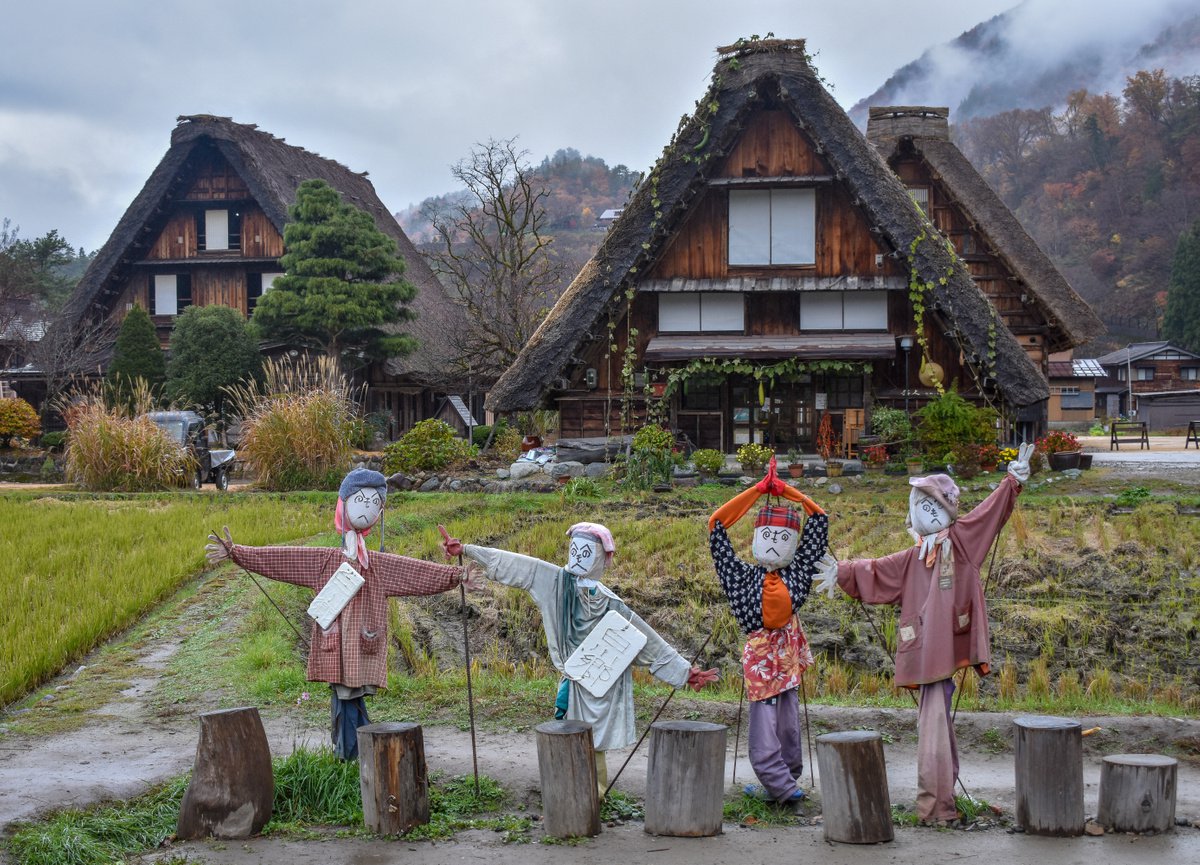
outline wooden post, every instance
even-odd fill
[[[599,800],[591,725],[581,721],[563,720],[543,723],[535,728],[545,831],[548,836],[559,838],[594,836],[600,833]]]
[[[383,722],[358,727],[360,782],[364,822],[367,828],[379,834],[399,834],[415,826],[429,822],[428,786],[422,727],[414,723]]]
[[[197,839],[211,836],[228,839],[248,837],[258,832],[271,816],[274,790],[273,773],[268,743],[257,708],[245,707],[200,714],[201,729],[191,781],[181,803],[176,833],[180,839]]]
[[[649,834],[671,836],[704,837],[718,835],[722,831],[724,762],[727,740],[727,725],[693,721],[660,721],[651,724],[644,831]]]
[[[1178,760],[1162,755],[1141,754],[1121,754],[1105,756],[1102,764],[1097,822],[1113,831],[1128,832],[1169,832],[1175,825],[1177,776]]]
[[[861,844],[889,842],[894,838],[885,762],[881,735],[874,731],[847,731],[822,735],[817,738],[817,754],[823,810],[824,836],[827,841]]]
[[[1085,823],[1084,815],[1081,724],[1077,721],[1051,716],[1022,716],[1014,719],[1015,738],[1016,823],[1030,834],[1066,837],[1082,835]]]

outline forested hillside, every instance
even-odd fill
[[[1128,78],[1121,94],[1095,94],[1082,90],[1070,94],[1064,111],[1017,109],[960,123],[953,128],[956,141],[1072,283],[1108,325],[1111,333],[1089,349],[1092,353],[1136,339],[1156,336],[1163,312],[1173,253],[1181,233],[1200,217],[1200,77],[1170,78],[1161,71],[1139,71]]]

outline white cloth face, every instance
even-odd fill
[[[777,570],[790,564],[794,558],[800,535],[798,530],[785,526],[767,526],[755,527],[752,542],[752,553],[756,562],[769,570]]]
[[[604,572],[606,556],[600,541],[586,536],[577,535],[569,538],[568,558],[565,569],[578,577],[588,577],[595,580]]]
[[[910,495],[909,519],[913,530],[922,537],[935,534],[950,527],[953,522],[950,518],[947,509],[934,498],[918,489],[913,489]]]
[[[347,526],[359,532],[365,531],[373,526],[379,521],[384,505],[383,499],[377,489],[363,488],[355,492],[346,499],[344,505],[344,514]]]

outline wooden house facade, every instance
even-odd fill
[[[440,283],[377,195],[367,176],[246,124],[210,115],[180,116],[169,149],[82,278],[66,309],[70,322],[85,317],[119,320],[137,303],[150,312],[163,347],[168,347],[176,316],[189,306],[223,304],[250,316],[259,298],[283,272],[278,260],[284,253],[283,233],[297,188],[305,179],[322,179],[340,192],[344,200],[370,213],[379,229],[393,239],[406,263],[405,277],[419,289],[412,306],[418,318],[404,327],[418,339],[418,349],[410,355],[376,363],[365,371],[371,410],[385,412],[392,418],[392,432],[397,435],[433,413],[442,395],[455,389],[458,384],[445,378],[449,366],[440,337],[461,314],[446,296]]]
[[[780,449],[811,449],[818,422],[828,412],[846,439],[865,428],[874,404],[914,408],[937,393],[932,384],[936,369],[965,396],[999,405],[1009,417],[1030,408],[1044,422],[1048,386],[1042,370],[894,172],[824,89],[809,65],[802,42],[769,40],[722,49],[711,88],[679,130],[604,241],[489,396],[488,408],[502,413],[550,403],[560,410],[560,433],[565,436],[600,436],[637,423],[649,413],[666,417],[696,445],[730,451],[744,441],[764,441]]]
[[[1200,354],[1175,346],[1166,340],[1146,343],[1135,343],[1100,357],[1096,361],[1103,369],[1106,375],[1096,388],[1103,401],[1100,412],[1113,419],[1135,412],[1141,417],[1142,397],[1152,395],[1200,393]],[[1164,423],[1155,429],[1178,424]]]

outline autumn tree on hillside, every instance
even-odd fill
[[[547,187],[527,162],[528,152],[516,149],[516,138],[477,145],[469,156],[453,166],[452,172],[469,194],[444,212],[429,214],[436,234],[436,248],[430,255],[431,265],[467,313],[468,325],[464,333],[450,334],[461,368],[488,377],[497,375],[510,365],[551,307],[562,271],[552,248],[554,238],[547,233]]]
[[[286,275],[278,277],[256,305],[252,319],[264,337],[316,348],[345,367],[354,368],[376,359],[406,354],[416,347],[413,337],[397,332],[395,326],[415,317],[407,305],[417,295],[415,286],[400,278],[406,266],[393,240],[377,228],[370,214],[342,201],[339,193],[323,180],[306,180],[299,186],[295,203],[289,210],[289,221],[284,230],[285,255],[279,259]]]
[[[1173,257],[1163,324],[1163,337],[1189,350],[1200,351],[1200,219],[1180,237]]]

